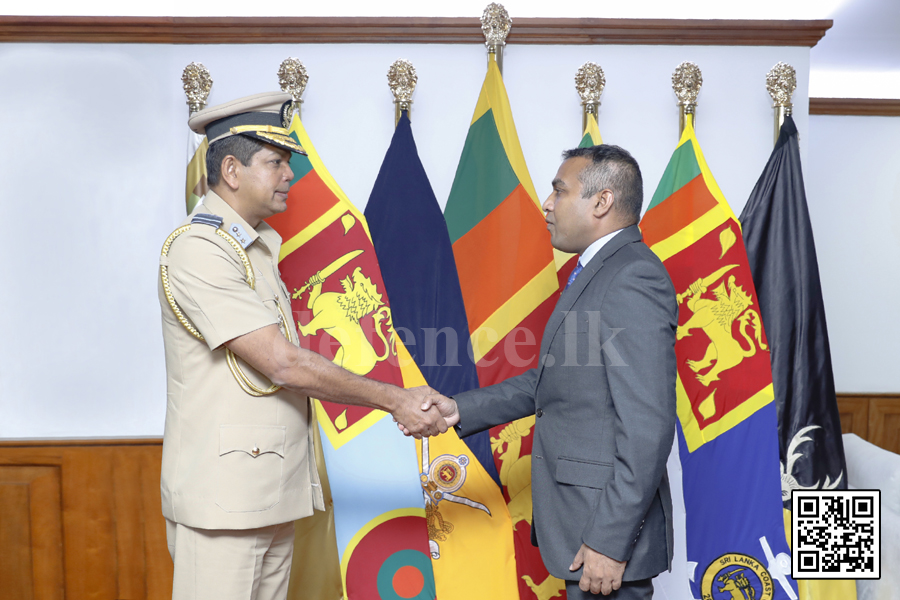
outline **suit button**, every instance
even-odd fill
[[[251,451],[252,456],[257,456],[260,454],[260,450],[258,447],[254,446]]]
[[[542,409],[540,408],[538,408],[535,413],[538,418],[542,417],[543,413]]]

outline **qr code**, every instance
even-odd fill
[[[797,580],[808,579],[880,579],[880,490],[792,490],[792,577]]]

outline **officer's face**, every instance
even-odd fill
[[[574,157],[563,162],[552,183],[553,190],[542,206],[546,214],[545,218],[551,237],[551,244],[562,252],[581,253],[593,241],[591,227],[591,213],[594,203],[593,198],[582,198],[582,182],[577,178],[582,169],[588,165],[590,159],[586,157]]]
[[[288,208],[286,203],[291,182],[293,178],[293,173],[290,167],[290,152],[267,144],[263,149],[253,155],[250,166],[243,166],[239,191],[250,208],[261,220],[284,211]]]

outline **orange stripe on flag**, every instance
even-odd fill
[[[519,184],[503,202],[453,245],[453,249],[469,324],[470,331],[477,329],[499,308],[537,275],[554,258],[550,252],[549,235],[542,216],[536,209],[534,202]],[[516,250],[512,256],[510,250]]]
[[[288,240],[306,228],[329,209],[338,203],[338,199],[326,185],[313,169],[299,181],[293,184],[289,191],[288,201],[289,209],[282,213],[269,217],[266,221],[270,226],[277,230],[283,240]]]
[[[676,233],[706,213],[717,205],[717,201],[710,193],[701,174],[697,176],[671,195],[661,203],[646,212],[640,224],[645,244],[652,246]]]

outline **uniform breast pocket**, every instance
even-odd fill
[[[614,471],[612,464],[565,457],[557,458],[556,479],[558,483],[597,489],[602,489],[612,478]]]
[[[221,425],[220,430],[219,456],[217,461],[216,504],[227,512],[252,512],[266,510],[279,503],[285,448],[286,428],[282,426],[257,426]]]

